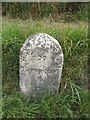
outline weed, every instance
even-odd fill
[[[88,48],[87,41],[87,24],[83,23],[73,24],[75,23],[69,24],[71,23],[62,24],[64,23],[56,23],[54,22],[50,23],[46,23],[42,21],[37,22],[33,21],[32,22],[28,21],[11,20],[7,20],[3,19],[2,43],[3,53],[2,55],[3,59],[2,64],[3,82],[2,80],[3,88],[3,117],[10,118],[39,118],[43,117],[54,118],[58,117],[69,118],[75,118],[84,116],[85,117],[89,117],[88,109],[88,92],[86,88],[87,88],[87,53]],[[39,99],[32,98],[31,96],[27,98],[28,97],[23,96],[19,89],[19,51],[25,40],[28,36],[38,32],[43,32],[49,34],[57,39],[61,45],[64,53],[64,65],[61,82],[60,93],[61,94],[54,95],[49,92],[47,92]]]

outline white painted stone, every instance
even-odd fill
[[[57,40],[50,36],[50,35],[42,33],[38,33],[38,34],[33,35],[27,38],[27,39],[23,45],[20,51],[20,57],[19,55],[20,63],[19,73],[20,77],[20,87],[22,92],[28,95],[30,94],[31,95],[35,96],[39,94],[41,94],[45,91],[49,89],[50,90],[54,92],[56,92],[58,91],[61,77],[63,64],[63,53],[62,49]]]

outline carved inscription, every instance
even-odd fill
[[[36,95],[36,94],[41,92],[42,91],[46,88],[46,89],[50,88],[56,91],[58,88],[61,76],[62,69],[63,63],[63,53],[61,47],[58,42],[57,40],[56,40],[52,37],[46,34],[40,33],[35,35],[34,35],[28,38],[25,43],[21,49],[20,54],[20,86],[22,91],[27,94],[31,94]]]

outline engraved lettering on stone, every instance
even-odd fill
[[[61,76],[63,64],[63,54],[62,49],[57,40],[47,34],[41,33],[37,34],[36,34],[29,37],[27,39],[23,45],[20,51],[20,71],[19,69],[20,75],[20,87],[23,93],[24,92],[26,94],[30,94],[35,95],[42,92],[45,89],[52,89],[54,91],[58,91]]]

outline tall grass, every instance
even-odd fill
[[[34,22],[36,21],[25,21],[8,19],[8,20],[3,19],[3,29],[2,34],[3,40],[2,38],[3,44],[3,59],[2,63],[3,81],[3,117],[12,118],[31,118],[50,117],[54,118],[59,117],[68,118],[85,117],[89,117],[88,109],[88,102],[87,79],[87,52],[88,48],[87,41],[87,23],[80,23],[76,24],[72,23],[72,24],[68,23],[64,24],[65,23],[56,23],[54,22],[50,23],[46,23],[42,21]],[[61,82],[60,93],[61,94],[54,95],[48,91],[40,98],[36,99],[31,97],[31,96],[27,98],[20,92],[19,87],[19,72],[18,74],[19,68],[19,52],[21,47],[25,41],[26,38],[30,35],[35,33],[37,32],[43,32],[49,34],[57,39],[61,45],[64,53],[64,65]]]
[[[60,21],[60,19],[65,20],[72,21],[70,20],[76,21],[76,19],[79,20],[87,20],[88,16],[88,3],[82,2],[78,3],[80,2],[68,2],[64,3],[56,2],[47,2],[49,3],[45,2],[3,2],[2,5],[2,15],[4,16],[8,16],[8,15],[12,18],[17,18],[19,17],[21,19],[31,19],[36,20],[46,18],[48,18],[52,20],[53,19],[55,21]]]

